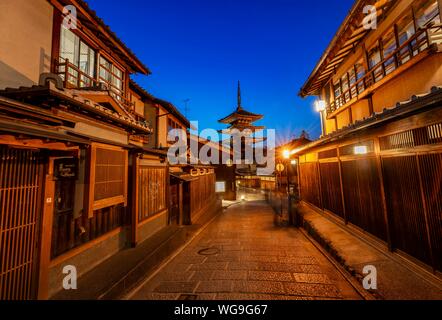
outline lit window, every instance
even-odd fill
[[[399,42],[399,46],[403,45],[413,37],[415,33],[415,30],[413,18],[411,12],[400,20],[397,25]],[[410,60],[412,56],[417,55],[416,45],[416,41],[412,41],[406,46],[400,50],[399,55],[399,63],[403,64]]]
[[[365,69],[361,60],[360,62],[356,63],[355,67],[357,79],[358,81],[365,77]],[[358,84],[357,88],[358,94],[361,94],[365,89],[364,81],[359,81]]]
[[[383,56],[386,61],[384,62],[385,74],[387,75],[394,71],[396,68],[395,56],[392,56],[393,54],[397,48],[395,35],[393,30],[392,30],[383,38],[382,42],[383,52]]]
[[[100,77],[100,81],[108,86],[110,91],[115,94],[117,99],[120,100],[124,93],[124,85],[123,87],[124,79],[124,73],[118,68],[106,59],[104,57],[100,57],[100,71],[99,73]]]
[[[368,55],[369,57],[369,67],[372,72],[374,75],[374,81],[376,82],[382,79],[384,75],[383,74],[383,70],[382,66],[376,67],[376,66],[380,64],[381,60],[381,55],[378,45],[370,50]]]
[[[76,35],[71,31],[63,27],[61,28],[60,47],[60,62],[62,66],[60,71],[58,72],[65,73],[61,75],[63,79],[67,76],[65,80],[73,86],[84,87],[89,87],[93,85],[93,79],[95,76],[95,51],[86,44]],[[62,65],[68,60],[70,65],[68,68],[66,73],[66,66]]]

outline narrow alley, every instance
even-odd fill
[[[359,294],[325,256],[299,231],[293,228],[279,228],[274,226],[274,215],[272,209],[263,201],[256,200],[232,205],[216,218],[181,251],[168,261],[140,286],[130,293],[127,298],[138,300],[268,300],[341,299],[362,299]]]

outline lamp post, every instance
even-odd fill
[[[286,161],[286,165],[287,183],[287,193],[289,196],[290,192],[290,173],[289,166],[290,160],[289,162],[291,155],[290,150],[286,149],[283,152],[283,157]]]

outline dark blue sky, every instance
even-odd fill
[[[138,77],[134,79],[155,96],[171,101],[184,112],[184,99],[191,99],[187,116],[191,120],[200,120],[200,127],[220,129],[224,127],[216,121],[234,110],[236,106],[236,81],[241,80],[244,107],[252,112],[264,114],[265,118],[258,123],[277,130],[278,139],[288,139],[305,128],[315,139],[320,135],[319,116],[314,112],[311,99],[301,99],[296,95],[351,7],[353,0],[147,0],[88,0],[89,4],[154,73],[148,77]]]

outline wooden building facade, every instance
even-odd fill
[[[153,97],[129,78],[134,73],[148,75],[150,71],[82,0],[5,0],[0,3],[0,300],[47,299],[62,290],[64,266],[70,265],[77,266],[78,278],[121,250],[146,240],[173,222],[172,212],[170,167],[167,161],[167,130],[172,126],[190,127],[188,121],[171,104]],[[208,170],[196,177],[207,189],[202,190],[208,199],[215,197]],[[70,5],[76,8],[76,28],[67,28],[63,23],[69,16],[65,8]],[[199,206],[199,200],[192,198],[194,208]],[[195,184],[194,189],[203,188]]]
[[[318,96],[318,104],[323,119],[323,136],[317,141],[293,150],[292,154],[299,157],[301,197],[304,201],[365,233],[379,243],[438,275],[442,270],[442,98],[442,53],[441,2],[437,0],[426,0],[370,1],[358,0],[301,91],[300,96]],[[362,25],[365,5],[374,5],[378,11],[378,24],[375,30],[366,30]]]

